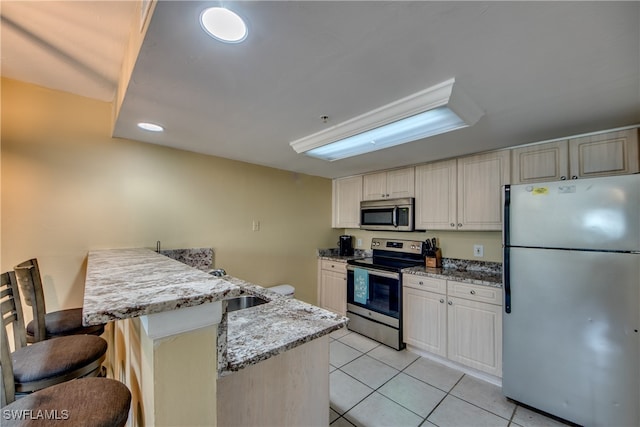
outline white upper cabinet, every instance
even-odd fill
[[[457,219],[457,160],[451,160],[416,166],[416,182],[415,225],[416,229],[437,230],[447,230],[456,229]]]
[[[568,159],[568,150],[567,141],[558,141],[558,142],[536,145],[513,149],[512,152],[512,184],[540,182],[545,181],[554,181],[567,179],[569,175],[568,168],[569,164]]]
[[[627,130],[570,139],[568,143],[569,147],[570,171],[572,179],[636,173],[640,171],[638,147],[638,129]]]
[[[416,167],[416,228],[428,230],[501,230],[502,222],[501,193],[503,185],[508,184],[510,169],[510,152],[506,150],[465,157],[459,159],[433,163]]]
[[[457,228],[463,230],[502,230],[502,186],[509,183],[510,175],[510,154],[508,150],[489,153],[465,157],[458,159],[457,171],[458,175],[458,204],[457,208],[458,216]]]
[[[516,184],[636,173],[640,172],[640,164],[638,129],[612,131],[586,136],[480,154],[404,168],[333,180],[333,216],[332,227],[337,228],[359,228],[360,201],[410,197],[415,197],[415,229],[420,230],[502,230],[502,187],[506,184]]]
[[[512,183],[517,184],[603,176],[620,175],[640,172],[637,128],[620,131],[604,133],[512,149]]]
[[[377,200],[391,198],[415,197],[414,184],[415,177],[414,168],[406,168],[364,175],[363,178],[363,200]]]
[[[333,181],[333,188],[332,197],[333,205],[332,228],[359,228],[360,201],[362,200],[362,190],[363,180],[361,175],[351,177],[335,179]]]

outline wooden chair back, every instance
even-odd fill
[[[1,273],[0,280],[0,310],[2,321],[2,327],[0,327],[0,366],[2,386],[0,389],[0,403],[2,407],[15,400],[15,389],[13,368],[11,358],[11,349],[9,345],[7,328],[11,324],[14,341],[14,348],[18,349],[26,346],[26,334],[22,312],[19,293],[14,272]]]
[[[15,275],[26,305],[32,308],[34,332],[34,338],[33,342],[38,342],[46,339],[46,332],[45,321],[46,307],[44,297],[43,287],[38,263],[36,258],[24,262],[14,267]]]

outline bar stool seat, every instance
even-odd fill
[[[97,376],[102,373],[102,363],[106,357],[107,342],[98,336],[88,335],[74,335],[46,340],[27,345],[25,327],[20,302],[20,296],[14,272],[0,274],[0,357],[2,364],[1,374],[5,384],[11,384],[11,392],[7,394],[10,398],[7,403],[11,402],[15,394],[31,393],[51,386],[82,377]],[[9,325],[11,325],[14,344],[14,351],[9,347],[7,338]],[[1,399],[6,400],[4,394]]]
[[[104,325],[82,326],[82,308],[73,308],[47,313],[45,314],[44,318],[46,337],[50,338],[71,335],[80,335],[84,334],[95,335],[101,335],[104,331]],[[32,319],[26,326],[27,338],[27,342],[35,342],[35,323]]]
[[[102,338],[90,335],[86,336],[78,335],[45,340],[39,343],[17,349],[11,354],[16,388],[20,389],[34,383],[54,378],[59,382],[58,377],[71,374],[71,378],[76,378],[84,375],[83,370],[88,373],[95,369],[93,362],[98,362],[107,351],[107,342]]]
[[[19,264],[14,267],[16,278],[22,292],[25,304],[32,308],[33,320],[26,325],[26,335],[27,343],[35,343],[51,338],[72,335],[101,335],[104,331],[104,325],[83,326],[82,317],[82,308],[69,309],[47,313],[41,276],[37,259],[34,258]]]
[[[55,385],[26,396],[15,401],[2,408],[3,414],[2,427],[33,426],[90,427],[117,427],[124,426],[127,422],[131,399],[131,394],[127,387],[119,381],[103,378],[82,378]],[[49,419],[29,419],[30,414],[34,417],[38,414],[49,415]],[[11,414],[29,414],[21,420],[11,416]]]

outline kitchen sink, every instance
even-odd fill
[[[227,307],[227,312],[230,312],[248,308],[263,304],[270,302],[269,301],[259,297],[250,295],[243,295],[227,299],[228,306]]]

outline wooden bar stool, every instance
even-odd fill
[[[7,335],[7,328],[10,324],[13,328],[14,344],[14,352],[10,353],[12,376],[15,393],[30,393],[59,383],[86,376],[96,376],[101,373],[101,365],[105,358],[107,343],[104,339],[91,335],[74,335],[46,340],[27,346],[23,319],[18,288],[13,271],[1,274],[0,287],[0,310],[3,334]],[[7,375],[3,364],[2,374],[4,380]],[[8,346],[2,345],[2,351],[9,351]]]
[[[104,331],[104,325],[82,326],[82,308],[69,309],[47,313],[41,277],[37,259],[33,258],[14,267],[16,277],[26,304],[32,308],[33,320],[26,325],[26,335],[27,343],[32,343],[42,341],[46,339],[71,335],[101,335]]]
[[[0,390],[2,411],[2,426],[32,426],[36,425],[74,427],[119,427],[126,425],[131,401],[131,394],[127,387],[118,381],[104,378],[82,378],[60,383],[25,396],[17,400],[12,359],[5,327],[0,329],[0,366],[2,386]],[[10,310],[5,312],[4,306],[16,305],[9,301],[17,296],[9,291],[12,279],[6,272],[2,277],[1,295],[3,319],[6,313],[9,317],[17,315]],[[59,338],[48,341],[51,342],[66,339]],[[40,345],[35,343],[32,347]]]

